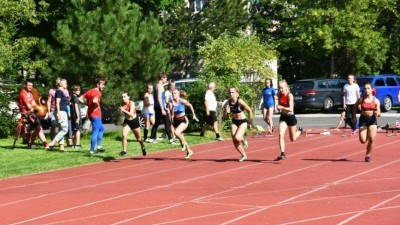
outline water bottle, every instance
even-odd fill
[[[396,128],[400,127],[400,124],[398,116],[396,118],[395,127],[398,127]]]

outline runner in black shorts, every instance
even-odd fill
[[[362,144],[368,142],[366,152],[365,161],[370,163],[371,157],[370,155],[375,144],[375,139],[377,132],[377,121],[376,117],[380,117],[381,115],[380,107],[380,103],[378,99],[374,97],[372,84],[366,83],[364,86],[364,96],[358,99],[353,110],[354,115],[359,107],[361,105],[361,109],[359,121],[359,139]]]
[[[277,157],[276,160],[283,160],[286,158],[285,151],[285,145],[284,136],[287,129],[289,130],[289,136],[291,141],[294,142],[302,133],[302,128],[296,129],[297,120],[294,114],[294,103],[293,96],[290,92],[289,87],[286,81],[283,80],[279,82],[279,88],[278,101],[277,110],[281,110],[281,115],[279,121],[279,136],[280,156]]]
[[[125,156],[127,152],[126,153],[127,141],[127,137],[130,130],[132,130],[138,142],[140,143],[143,156],[147,154],[145,146],[140,134],[140,128],[139,117],[136,112],[135,103],[132,101],[130,101],[130,97],[127,91],[122,93],[122,98],[123,100],[120,106],[119,111],[124,114],[125,118],[123,123],[122,132],[122,146],[123,150],[120,152],[120,156]]]

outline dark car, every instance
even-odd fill
[[[371,83],[374,88],[376,92],[375,97],[380,100],[382,111],[390,111],[393,105],[399,105],[398,98],[397,100],[398,93],[400,86],[400,80],[397,75],[389,74],[381,74],[383,75],[370,76],[366,75],[360,76],[356,76],[356,80],[359,86],[362,94],[363,93],[364,85],[367,83]]]
[[[342,89],[347,80],[341,79],[330,78],[328,79],[315,79],[299,80],[295,82],[291,85],[291,93],[293,94],[295,107],[296,112],[299,112],[306,108],[318,109],[322,109],[327,112],[331,111],[336,108],[342,105]]]

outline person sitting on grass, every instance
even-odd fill
[[[135,105],[133,101],[130,101],[130,97],[128,91],[127,93],[126,91],[122,93],[122,102],[120,106],[119,111],[124,114],[125,118],[122,127],[122,151],[120,152],[120,156],[124,156],[128,153],[126,152],[127,144],[127,140],[129,131],[132,130],[138,142],[140,143],[143,156],[146,156],[147,152],[145,147],[144,142],[141,137],[140,130],[139,116],[137,114]]]

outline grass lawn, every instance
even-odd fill
[[[102,146],[106,151],[102,153],[92,155],[88,154],[90,146],[90,133],[84,134],[81,141],[82,149],[75,149],[66,147],[64,152],[59,151],[56,144],[56,151],[49,151],[44,149],[41,144],[37,143],[37,150],[28,149],[27,146],[22,144],[22,139],[18,141],[14,150],[12,148],[13,138],[4,139],[0,139],[0,179],[17,176],[55,170],[65,168],[94,163],[113,160],[120,158],[119,153],[122,149],[121,136],[121,131],[117,131],[111,131],[104,134]],[[186,133],[185,136],[187,141],[191,146],[199,144],[212,142],[215,138],[215,134],[209,130],[204,137],[200,138],[198,133]],[[176,148],[180,149],[180,145],[170,145],[166,139],[155,144],[146,143],[147,152],[150,153]],[[125,157],[142,155],[140,145],[136,140],[132,132],[130,132],[128,139],[127,155]],[[182,158],[185,154],[180,151],[176,154],[182,154]]]

